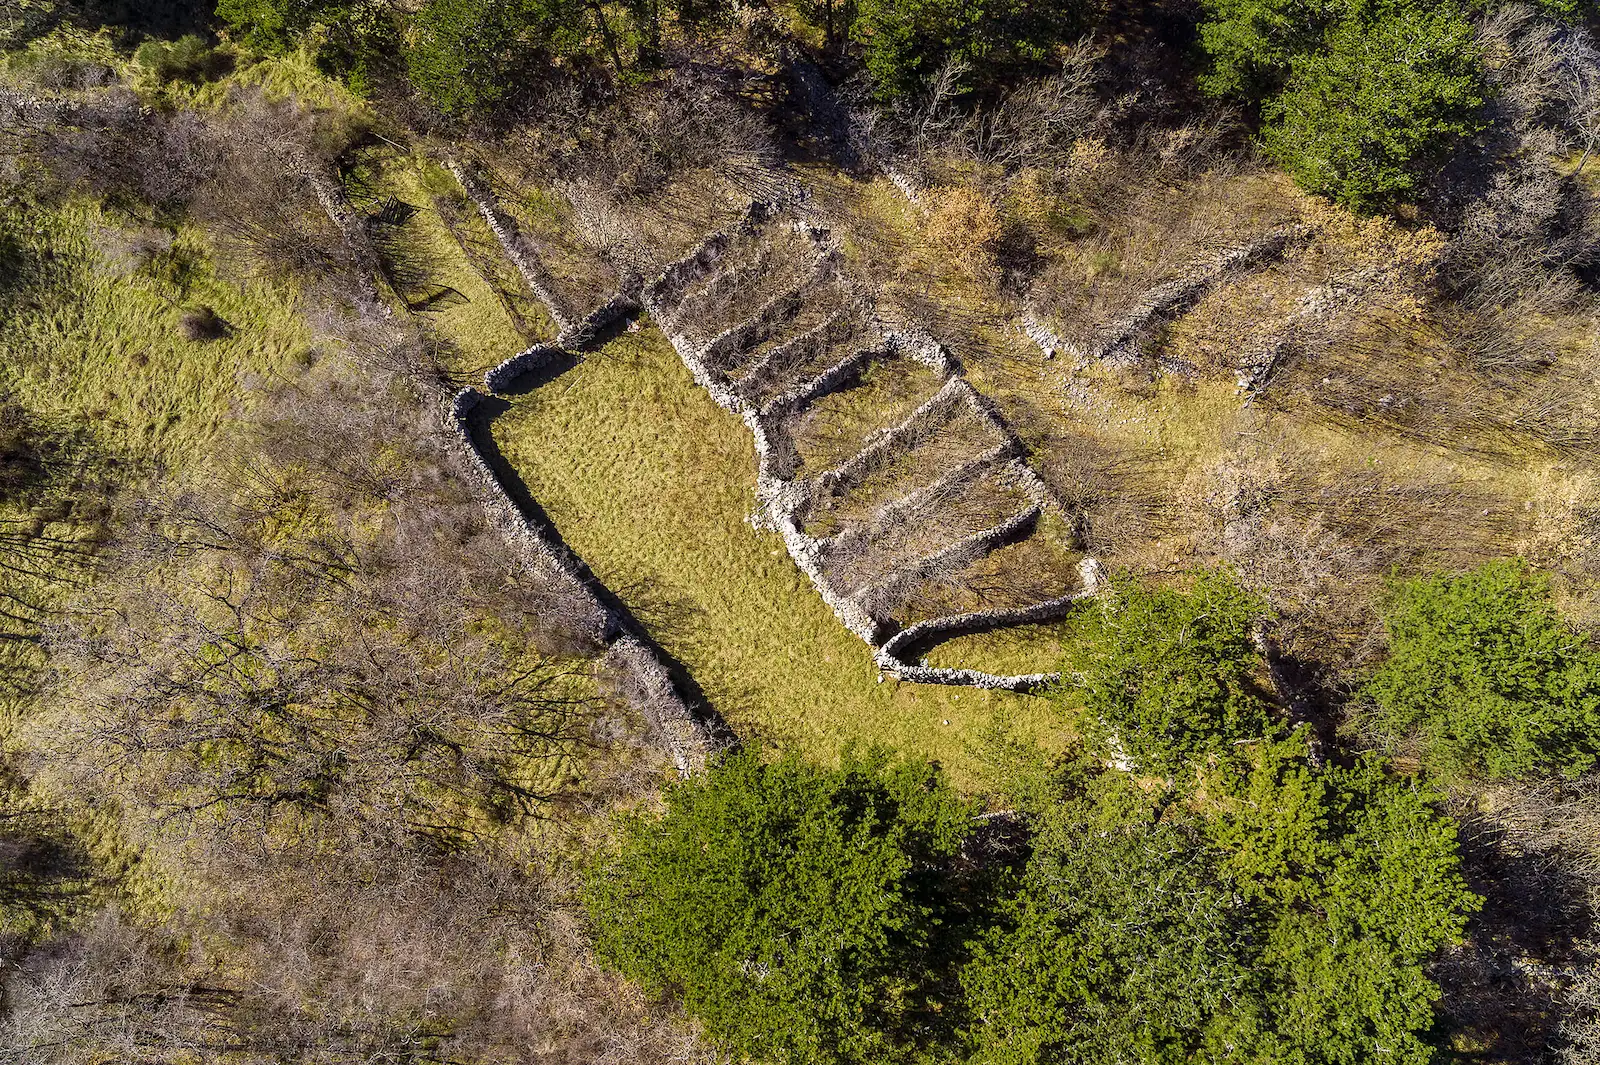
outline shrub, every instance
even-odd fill
[[[1004,923],[987,933],[962,978],[973,1020],[968,1030],[974,1065],[1028,1065],[1056,1061],[1095,1062],[1187,1060],[1181,1049],[1209,1025],[1226,1019],[1228,1000],[1249,976],[1237,951],[1236,909],[1211,856],[1196,851],[1192,829],[1141,823],[1105,824],[1107,811],[1081,798],[1048,811],[1036,838],[1021,892],[1002,907]]]
[[[1262,106],[1264,147],[1305,188],[1362,211],[1387,207],[1413,190],[1420,171],[1437,160],[1455,140],[1479,128],[1475,117],[1485,98],[1482,59],[1472,24],[1460,6],[1401,0],[1368,0],[1347,5],[1329,5],[1300,0],[1207,0],[1200,38],[1211,63],[1200,84],[1207,93]]]
[[[928,78],[948,60],[962,60],[987,73],[1019,63],[1039,62],[1057,45],[1071,40],[1086,27],[1085,5],[1075,0],[987,0],[981,4],[962,0],[857,0],[850,36],[862,46],[864,62],[879,96],[886,99],[914,94],[923,88]]]
[[[230,53],[211,47],[197,35],[187,35],[174,42],[149,41],[139,47],[135,54],[135,60],[162,82],[182,81],[199,83],[224,76],[233,68],[234,58]]]
[[[924,981],[947,947],[940,925],[950,919],[938,871],[955,855],[971,824],[971,812],[928,763],[848,755],[836,770],[812,765],[791,756],[767,765],[753,754],[737,754],[699,777],[669,788],[664,815],[625,821],[619,845],[592,869],[585,894],[601,958],[654,994],[675,993],[711,1034],[740,1054],[784,1063],[894,1061],[923,1005]]]
[[[291,48],[300,34],[317,24],[327,25],[348,19],[352,5],[341,0],[219,0],[215,13],[258,47]]]
[[[180,320],[180,332],[184,339],[194,342],[215,340],[228,336],[229,326],[211,307],[202,307],[184,312]]]
[[[1437,160],[1450,143],[1480,128],[1475,116],[1485,97],[1473,25],[1448,6],[1426,11],[1408,11],[1371,22],[1350,20],[1335,25],[1321,47],[1294,59],[1289,87],[1263,109],[1265,149],[1305,188],[1362,211],[1389,206],[1412,191],[1420,168]]]
[[[1086,733],[1144,770],[1170,776],[1208,751],[1224,747],[1237,739],[1261,736],[1269,724],[1264,703],[1250,677],[1259,662],[1252,629],[1264,611],[1262,604],[1223,573],[1203,572],[1196,575],[1188,592],[1167,588],[1147,590],[1128,578],[1118,578],[1103,609],[1086,614],[1063,668],[1083,697]]]
[[[1548,582],[1517,561],[1502,561],[1460,575],[1438,575],[1399,582],[1391,588],[1384,616],[1390,655],[1365,686],[1365,725],[1389,749],[1413,749],[1428,768],[1446,779],[1469,775],[1500,779],[1550,770],[1574,775],[1593,766],[1600,751],[1600,655],[1558,615],[1549,601]]]
[[[407,73],[415,89],[442,111],[454,114],[488,110],[505,98],[513,88],[520,71],[539,54],[577,50],[582,41],[580,6],[570,0],[429,0],[411,16],[405,55]]]
[[[287,51],[306,44],[321,71],[342,77],[354,91],[365,93],[392,77],[400,49],[401,5],[344,0],[218,0],[216,14],[253,46],[270,51]]]
[[[1431,794],[1388,776],[1370,759],[1349,768],[1311,768],[1302,735],[1262,742],[1205,776],[1206,803],[1164,805],[1126,774],[1098,771],[1083,759],[1068,764],[1060,796],[1029,811],[1039,828],[1019,892],[1005,903],[962,974],[972,1060],[981,1065],[1162,1061],[1427,1062],[1431,1051],[1425,1039],[1439,992],[1425,969],[1438,950],[1461,937],[1466,915],[1479,904],[1460,877],[1454,825],[1433,811]]]
[[[992,274],[995,265],[994,250],[1002,235],[1003,227],[1000,214],[991,201],[975,189],[961,186],[946,186],[929,192],[930,207],[924,233],[928,244],[936,253],[949,256],[969,278],[982,279]]]

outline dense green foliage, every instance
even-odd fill
[[[134,60],[147,69],[160,81],[177,81],[200,82],[226,74],[232,67],[232,56],[226,52],[209,46],[197,35],[187,35],[173,42],[149,41],[139,47],[135,53]]]
[[[1600,5],[1594,0],[1535,0],[1537,7],[1550,14],[1561,18],[1572,19],[1584,16],[1590,16],[1600,12]]]
[[[1207,0],[1199,37],[1211,65],[1201,78],[1201,87],[1211,95],[1260,100],[1282,88],[1294,58],[1314,49],[1331,13],[1331,5],[1310,3],[1306,0]]]
[[[1388,206],[1414,190],[1419,175],[1459,138],[1476,130],[1485,89],[1474,28],[1465,11],[1452,4],[1423,4],[1407,0],[1364,0],[1343,4],[1312,3],[1307,0],[1208,0],[1200,38],[1212,64],[1201,83],[1208,93],[1261,105],[1264,146],[1304,187],[1362,211]]]
[[[1160,1061],[1427,1062],[1438,989],[1425,968],[1439,949],[1458,940],[1477,901],[1460,876],[1454,825],[1434,811],[1435,795],[1366,758],[1347,766],[1313,764],[1301,730],[1237,746],[1176,788],[1156,791],[1078,750],[1052,764],[1032,744],[1001,742],[996,764],[1003,797],[1030,828],[1030,849],[988,862],[981,880],[954,857],[975,852],[977,823],[927,764],[847,757],[839,769],[743,754],[668,792],[666,813],[625,819],[619,845],[595,864],[587,884],[589,908],[602,958],[654,994],[678,997],[731,1051],[779,1061],[893,1061],[920,1055],[994,1065]]]
[[[664,817],[635,817],[625,824],[619,848],[590,877],[587,899],[600,955],[653,993],[674,992],[717,1038],[741,1052],[769,1060],[800,1063],[893,1061],[925,1007],[921,975],[934,968],[950,906],[940,903],[947,886],[940,870],[953,858],[970,825],[971,813],[927,763],[891,761],[881,755],[847,756],[839,769],[824,769],[791,756],[768,766],[749,753],[729,757],[709,773],[668,789]]]
[[[1420,165],[1436,157],[1447,143],[1473,132],[1484,94],[1472,24],[1447,9],[1405,12],[1371,24],[1343,21],[1328,32],[1323,49],[1295,58],[1289,87],[1264,108],[1266,150],[1306,189],[1332,197],[1358,210],[1389,205],[1413,191]]]
[[[276,51],[309,42],[322,69],[341,76],[360,92],[401,78],[438,109],[447,113],[483,112],[504,100],[528,72],[555,59],[609,64],[619,73],[657,62],[666,26],[693,27],[719,22],[729,11],[725,0],[642,0],[608,4],[592,0],[429,0],[416,6],[388,0],[219,0],[217,14],[258,47]]]
[[[1548,582],[1518,562],[1496,562],[1462,575],[1441,575],[1400,582],[1392,588],[1384,619],[1391,653],[1364,689],[1371,703],[1366,722],[1390,748],[1413,746],[1429,768],[1447,778],[1474,774],[1494,778],[1544,771],[1581,772],[1593,766],[1600,751],[1600,653],[1560,618],[1549,601]]]
[[[408,76],[418,91],[445,112],[479,111],[501,100],[511,87],[517,70],[539,46],[565,52],[576,45],[570,28],[582,18],[576,4],[555,0],[542,3],[510,2],[503,0],[430,0],[415,13],[404,54]]]
[[[916,92],[945,61],[956,60],[984,69],[988,78],[996,64],[1003,66],[1042,60],[1053,45],[1070,40],[1087,29],[1083,4],[1042,0],[859,0],[851,35],[862,47],[866,66],[881,97],[889,98]]]
[[[1079,794],[1039,813],[1038,831],[1021,890],[1001,908],[1002,924],[985,935],[963,977],[973,1017],[967,1033],[976,1063],[1021,1065],[1038,1062],[1154,1060],[1181,1054],[1190,1037],[1227,1018],[1224,1006],[1248,978],[1232,948],[1236,937],[1232,900],[1211,856],[1199,849],[1192,827],[1153,823],[1147,809],[1120,810],[1107,797]]]
[[[1225,748],[1236,740],[1261,736],[1267,724],[1265,705],[1250,677],[1258,661],[1252,631],[1264,608],[1224,573],[1199,573],[1186,592],[1171,588],[1145,589],[1132,579],[1119,578],[1103,609],[1087,612],[1063,669],[1084,704],[1084,733],[1144,770],[1170,776],[1207,751]]]
[[[255,47],[269,51],[290,50],[303,41],[313,42],[317,62],[323,71],[343,77],[356,91],[366,91],[390,76],[401,44],[401,25],[391,10],[379,0],[218,0],[217,15]]]
[[[416,7],[382,0],[219,0],[218,14],[260,47],[284,48],[301,41],[313,41],[323,67],[351,79],[359,89],[402,67],[422,95],[445,111],[483,110],[508,94],[519,66],[545,54],[605,63],[619,72],[659,62],[665,34],[714,26],[726,20],[732,6],[725,0],[630,0],[606,4],[593,0],[431,0]],[[958,60],[983,70],[986,81],[995,69],[1043,61],[1053,46],[1076,38],[1088,28],[1083,4],[1038,0],[834,0],[800,4],[799,13],[820,27],[830,42],[855,41],[881,98],[913,94],[945,61]]]
[[[1082,761],[1066,765],[1057,802],[1033,811],[1038,831],[1019,893],[1002,906],[999,923],[984,936],[963,976],[970,1019],[967,1034],[974,1061],[1007,1065],[1173,1060],[1339,1062],[1429,1060],[1425,1039],[1438,991],[1423,969],[1431,953],[1458,938],[1475,901],[1458,875],[1454,827],[1431,811],[1427,795],[1386,776],[1375,762],[1318,770],[1308,765],[1303,737],[1296,736],[1257,744],[1250,755],[1207,777],[1204,802],[1159,804],[1124,774],[1098,772]]]

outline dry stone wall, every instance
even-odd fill
[[[486,390],[492,394],[507,391],[516,380],[546,365],[565,353],[561,345],[541,345],[533,346],[515,355],[485,373],[484,382]]]
[[[1080,365],[1096,359],[1119,365],[1134,365],[1144,358],[1143,341],[1154,329],[1186,312],[1215,288],[1243,272],[1266,265],[1282,257],[1295,241],[1302,239],[1308,231],[1305,226],[1284,227],[1246,245],[1223,254],[1208,263],[1198,264],[1185,276],[1152,288],[1122,317],[1098,329],[1093,342],[1082,346],[1055,333],[1033,307],[1025,310],[1020,321],[1021,331],[1048,356],[1063,354],[1074,358]],[[1189,375],[1196,373],[1196,367],[1180,360],[1157,357],[1164,370]]]
[[[638,313],[640,309],[638,301],[623,293],[617,293],[583,319],[564,329],[557,337],[556,346],[563,349],[574,350],[586,349],[617,323]]]
[[[487,396],[473,388],[458,391],[450,402],[448,420],[454,451],[483,493],[485,510],[531,572],[554,583],[567,598],[583,605],[590,620],[586,633],[595,643],[609,648],[605,661],[619,681],[622,696],[647,719],[680,772],[686,775],[703,768],[711,755],[732,741],[725,727],[706,707],[696,711],[678,690],[665,663],[630,620],[609,606],[590,570],[565,547],[554,528],[533,519],[517,505],[482,450],[473,426],[473,415]]]
[[[720,406],[739,416],[751,430],[759,460],[757,492],[763,523],[779,532],[791,557],[842,624],[871,647],[880,670],[909,681],[1028,691],[1053,682],[1055,674],[1000,676],[976,670],[938,669],[901,659],[899,649],[946,632],[953,634],[1059,617],[1087,592],[1017,609],[992,611],[941,619],[941,626],[912,626],[913,640],[901,640],[881,608],[937,574],[957,569],[1031,533],[1047,507],[1068,510],[1021,457],[1026,450],[989,401],[961,376],[959,366],[943,347],[918,330],[894,326],[849,306],[799,335],[783,341],[781,328],[794,317],[794,306],[816,297],[819,286],[806,282],[765,302],[745,320],[700,343],[686,323],[700,301],[685,298],[697,283],[720,286],[740,264],[727,265],[720,281],[714,272],[725,264],[732,249],[780,215],[777,205],[754,203],[735,227],[712,234],[643,289],[642,304],[664,331],[694,378]],[[870,523],[821,540],[804,532],[805,517],[822,494],[843,494],[932,435],[964,408],[995,438],[997,443],[940,479],[931,491],[959,489],[993,467],[1002,465],[1033,502],[1021,512],[905,565],[864,589],[849,591],[829,576],[828,554],[872,540],[882,528],[913,512],[922,501],[915,493],[879,508]],[[787,438],[786,419],[849,379],[869,362],[899,354],[929,366],[944,383],[901,423],[880,431],[851,459],[806,481],[795,479],[793,445]],[[838,328],[850,313],[871,321],[877,342],[852,348],[818,373],[803,376],[765,403],[757,399],[826,345],[847,341],[853,333]],[[798,220],[793,227],[812,237],[817,271],[832,270],[837,257],[826,231]],[[772,340],[776,346],[736,380],[731,369],[752,344]],[[848,294],[848,283],[834,287]]]
[[[1239,359],[1237,383],[1242,391],[1257,392],[1264,386],[1283,357],[1306,331],[1326,327],[1331,321],[1357,303],[1373,286],[1389,281],[1399,270],[1393,265],[1374,267],[1336,279],[1305,294],[1287,320],[1279,323],[1274,335],[1267,343],[1243,353]]]
[[[850,294],[837,275],[837,254],[826,232],[799,219],[792,224],[817,251],[813,268],[795,288],[768,301],[754,315],[702,345],[691,341],[674,319],[688,289],[716,269],[741,237],[752,236],[782,211],[782,205],[753,201],[738,224],[708,237],[644,288],[638,301],[621,292],[583,320],[573,320],[560,302],[542,264],[478,176],[453,160],[450,167],[529,286],[547,304],[561,331],[554,345],[534,345],[486,373],[484,387],[498,393],[567,350],[588,347],[609,327],[643,307],[660,323],[696,381],[751,429],[759,459],[757,492],[765,523],[779,532],[789,553],[842,624],[872,647],[878,668],[909,681],[1028,691],[1053,682],[1054,674],[1003,676],[973,670],[936,668],[903,660],[899,650],[930,639],[1058,617],[1086,592],[1020,608],[951,616],[897,631],[867,608],[871,600],[894,597],[946,567],[967,563],[1030,531],[1047,506],[1065,510],[1021,457],[1024,449],[989,402],[961,377],[959,365],[940,344],[916,329],[891,327],[855,306],[845,307],[802,336],[781,341],[782,329],[819,289]],[[862,476],[964,406],[994,433],[999,443],[942,479],[944,489],[957,488],[978,468],[1004,462],[1034,502],[1005,521],[930,554],[865,590],[851,595],[828,578],[825,542],[805,533],[801,518],[813,491],[796,483],[794,449],[783,420],[840,385],[868,363],[893,354],[903,355],[930,367],[945,383],[907,422],[886,432],[824,482],[834,490]],[[629,618],[614,608],[587,568],[566,549],[554,529],[522,512],[481,449],[472,423],[485,395],[469,388],[452,397],[447,418],[463,468],[481,485],[490,517],[529,566],[553,580],[590,614],[590,636],[609,648],[605,662],[618,678],[618,691],[649,721],[681,772],[692,772],[731,737],[706,707],[692,707],[677,689],[667,665]],[[856,348],[761,403],[754,398],[829,344],[855,335],[840,325],[854,316],[871,323],[882,342]],[[757,386],[721,368],[768,340],[780,341],[757,363]],[[886,524],[914,510],[915,500],[881,510],[876,520]],[[346,231],[336,201],[328,200],[329,215]]]
[[[819,68],[803,56],[791,53],[787,58],[792,80],[815,129],[822,131],[833,143],[846,167],[852,169],[865,165],[885,176],[914,206],[923,206],[923,183],[912,175],[909,168],[875,136],[876,122],[872,115],[845,105]]]
[[[441,392],[436,397],[447,449],[464,474],[479,487],[486,513],[529,572],[550,583],[559,594],[581,608],[580,630],[595,644],[609,647],[603,663],[617,679],[621,694],[646,721],[681,775],[701,770],[716,752],[733,744],[733,736],[709,707],[692,707],[678,689],[665,662],[631,620],[608,604],[609,599],[586,565],[567,549],[554,529],[530,516],[518,505],[484,453],[472,423],[486,395],[470,387],[453,393]],[[335,176],[315,169],[306,175],[324,209],[361,260],[377,264],[379,260],[363,218],[351,208]],[[493,391],[562,353],[560,347],[536,346],[512,357],[486,374],[486,384]],[[374,271],[373,305],[386,305],[377,287],[383,273]]]
[[[876,510],[868,521],[848,527],[833,535],[819,540],[818,545],[825,557],[848,553],[862,548],[870,541],[881,536],[890,529],[913,519],[938,500],[957,495],[1013,457],[1015,449],[1011,441],[1003,441],[988,451],[967,460],[929,484],[884,504]]]
[[[307,164],[302,168],[306,181],[326,214],[340,232],[344,242],[365,274],[374,278],[383,276],[380,260],[372,243],[366,220],[350,203],[342,183],[334,172],[320,166]]]
[[[841,465],[824,472],[812,480],[807,487],[806,498],[808,502],[823,493],[836,494],[857,486],[897,455],[933,433],[959,409],[965,398],[962,380],[951,376],[937,392],[897,425],[879,434],[853,457]]]
[[[928,582],[940,573],[954,572],[992,553],[999,548],[1016,542],[1033,532],[1042,513],[1042,508],[1035,503],[1003,521],[960,540],[926,556],[853,594],[852,598],[872,613],[887,612],[915,587]]]
[[[578,319],[559,295],[553,277],[514,220],[503,211],[495,194],[470,166],[452,156],[447,158],[447,165],[459,184],[476,206],[512,263],[524,279],[529,289],[545,306],[557,328],[563,334],[581,325],[582,320]]]
[[[777,383],[788,370],[803,365],[834,343],[844,340],[855,330],[860,311],[855,306],[847,306],[799,336],[776,346],[747,371],[736,387],[746,402],[755,402],[757,398]]]
[[[1249,244],[1225,254],[1190,275],[1154,288],[1121,319],[1102,329],[1091,352],[1094,358],[1130,364],[1140,357],[1139,342],[1152,328],[1194,306],[1206,293],[1241,271],[1262,265],[1281,256],[1294,238],[1305,232],[1300,226],[1278,230]]]
[[[1080,346],[1062,337],[1051,330],[1032,308],[1026,308],[1022,314],[1021,323],[1022,332],[1049,357],[1060,355],[1068,355],[1081,364],[1086,364],[1090,357],[1088,352]]]
[[[1198,274],[1156,287],[1123,318],[1101,330],[1095,342],[1085,346],[1068,340],[1049,328],[1034,308],[1024,308],[1020,323],[1021,332],[1048,356],[1065,355],[1082,364],[1096,358],[1122,363],[1135,362],[1141,355],[1139,343],[1151,328],[1189,308],[1209,291],[1238,272],[1273,261],[1309,232],[1306,227],[1293,226],[1275,231],[1200,268]],[[789,69],[814,126],[826,132],[846,157],[846,165],[865,164],[885,176],[914,207],[925,207],[925,190],[908,165],[874,135],[876,123],[872,116],[845,106],[818,67],[801,56],[789,56]],[[1289,343],[1283,339],[1258,352],[1240,369],[1239,388],[1257,390],[1270,374]],[[1192,376],[1197,368],[1180,360],[1160,358],[1162,369]],[[1336,286],[1312,294],[1327,301]],[[1317,315],[1319,308],[1308,311],[1307,316]]]

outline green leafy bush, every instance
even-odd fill
[[[1002,907],[1002,923],[983,938],[962,978],[972,1017],[967,1033],[975,1065],[1019,1065],[1063,1061],[1100,1062],[1184,1060],[1187,1045],[1211,1025],[1226,1019],[1226,1005],[1249,978],[1234,948],[1238,931],[1232,898],[1210,855],[1198,851],[1192,828],[1113,820],[1090,799],[1080,798],[1044,812],[1021,891]]]
[[[1466,574],[1425,577],[1394,584],[1383,617],[1391,653],[1363,689],[1369,703],[1363,722],[1389,749],[1413,748],[1430,769],[1447,779],[1467,775],[1501,778],[1546,771],[1576,774],[1593,766],[1600,751],[1600,653],[1560,618],[1549,601],[1548,582],[1516,561],[1490,563]]]
[[[286,51],[307,43],[321,71],[341,78],[354,92],[365,93],[396,76],[404,21],[401,5],[365,0],[218,0],[217,15],[254,46],[267,51]]]
[[[880,97],[889,98],[916,93],[946,60],[957,59],[983,69],[985,80],[995,69],[1044,59],[1053,46],[1072,39],[1087,27],[1083,3],[1046,0],[857,0],[850,35],[863,49],[863,59]]]
[[[341,0],[218,0],[215,14],[257,47],[281,49],[292,47],[297,37],[315,25],[342,21],[349,13],[350,4]]]
[[[510,88],[511,75],[519,61],[518,21],[512,5],[500,0],[429,0],[411,18],[405,57],[408,76],[419,92],[446,113],[480,110],[499,101]]]
[[[1260,664],[1252,632],[1265,607],[1222,572],[1197,573],[1187,592],[1171,588],[1146,589],[1130,578],[1119,577],[1101,609],[1086,613],[1062,669],[1084,701],[1084,734],[1133,762],[1142,771],[1173,775],[1208,751],[1224,748],[1236,740],[1262,736],[1268,725],[1266,706],[1251,677]]]
[[[1420,174],[1439,160],[1453,142],[1481,127],[1478,116],[1486,92],[1473,23],[1461,6],[1404,0],[1356,0],[1340,5],[1301,0],[1206,0],[1200,39],[1211,63],[1200,82],[1207,93],[1261,106],[1264,147],[1305,188],[1363,211],[1389,207],[1414,190]]]
[[[149,41],[140,46],[135,53],[135,60],[162,82],[181,81],[199,83],[223,76],[232,70],[234,61],[230,53],[211,47],[197,35],[187,35],[173,42]]]
[[[1459,875],[1454,825],[1433,812],[1430,794],[1390,777],[1371,759],[1348,769],[1311,767],[1303,736],[1259,742],[1206,777],[1202,801],[1162,804],[1125,774],[1105,772],[1082,760],[1068,765],[1060,798],[1031,811],[1038,830],[1020,889],[980,941],[963,975],[968,1048],[979,1065],[1153,1061],[1427,1062],[1437,989],[1425,969],[1437,950],[1461,937],[1466,915],[1479,904]]]
[[[791,756],[770,765],[742,753],[667,791],[664,816],[639,816],[626,823],[617,849],[593,868],[585,897],[601,958],[654,994],[673,992],[713,1035],[741,1054],[784,1063],[896,1061],[916,1026],[927,1027],[925,981],[950,945],[945,934],[952,912],[942,872],[971,829],[972,813],[928,763],[889,760],[885,755],[847,756],[838,769],[815,766]]]
[[[1204,0],[1205,17],[1200,27],[1201,45],[1209,60],[1209,67],[1200,77],[1201,88],[1209,94],[1257,103],[1282,88],[1294,58],[1316,48],[1331,19],[1332,7],[1307,0]]]
[[[1594,0],[1536,0],[1537,6],[1550,14],[1561,18],[1572,19],[1593,15],[1600,11],[1600,5]]]
[[[1302,187],[1363,211],[1390,206],[1410,194],[1425,163],[1436,162],[1448,144],[1479,129],[1478,112],[1485,94],[1473,26],[1448,6],[1425,11],[1406,11],[1371,22],[1350,20],[1336,24],[1327,34],[1321,48],[1294,58],[1288,87],[1264,107],[1264,143],[1268,154],[1281,163]]]

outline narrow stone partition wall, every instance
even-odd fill
[[[768,323],[787,319],[809,296],[806,284],[767,300],[748,319],[703,342],[694,339],[678,318],[691,287],[720,267],[739,241],[779,218],[779,206],[755,202],[735,226],[711,234],[644,288],[640,301],[666,335],[693,377],[719,405],[740,417],[752,433],[758,459],[757,492],[763,522],[782,536],[788,553],[841,624],[870,646],[877,668],[902,680],[1027,692],[1055,683],[1058,674],[997,675],[971,669],[940,669],[909,661],[903,656],[917,645],[1003,627],[1059,619],[1094,590],[1088,580],[1098,569],[1087,560],[1082,568],[1086,591],[1015,609],[981,611],[923,622],[896,633],[875,615],[874,606],[945,568],[965,564],[1032,533],[1045,509],[1056,510],[1075,529],[1075,515],[1022,458],[1027,451],[990,401],[961,376],[959,365],[940,344],[919,331],[885,322],[869,310],[862,313],[874,323],[875,345],[848,351],[830,366],[795,382],[773,400],[758,402],[759,389],[746,388],[727,373],[730,353],[749,349],[751,339],[804,344],[813,342],[808,332],[786,342],[774,337]],[[809,535],[803,526],[819,492],[845,490],[892,459],[900,449],[930,435],[958,411],[966,411],[999,442],[942,478],[937,487],[957,487],[996,466],[1002,467],[1032,503],[992,527],[967,536],[861,589],[845,589],[828,576],[829,550],[872,533],[852,530],[821,539]],[[784,420],[833,389],[871,361],[900,355],[928,367],[944,384],[902,423],[881,432],[850,460],[807,481],[795,480],[793,446],[788,440]],[[793,227],[813,240],[818,266],[838,261],[827,231],[797,219]],[[881,509],[876,520],[888,522],[918,505],[914,494]],[[773,356],[755,364],[764,385],[771,385]]]
[[[580,350],[588,348],[608,329],[625,319],[637,314],[641,308],[636,300],[627,294],[619,292],[583,319],[565,328],[556,339],[556,346],[563,349]]]
[[[1139,340],[1152,329],[1191,308],[1207,293],[1236,274],[1281,258],[1292,242],[1306,232],[1305,227],[1285,227],[1219,256],[1209,263],[1196,264],[1191,274],[1153,288],[1122,318],[1102,328],[1090,353],[1095,358],[1127,364],[1137,360]]]
[[[619,679],[620,695],[645,717],[681,774],[688,775],[703,769],[712,754],[733,744],[730,731],[708,708],[693,709],[674,684],[667,665],[629,618],[609,606],[597,580],[584,564],[566,548],[553,528],[530,517],[518,506],[483,453],[473,426],[473,414],[487,396],[471,388],[457,392],[446,407],[446,422],[453,450],[464,468],[483,490],[485,510],[531,573],[553,580],[564,594],[585,607],[590,619],[586,634],[598,645],[609,647],[604,662]]]
[[[1082,344],[1064,338],[1051,329],[1033,306],[1025,309],[1019,322],[1022,333],[1048,356],[1067,354],[1082,365],[1096,359],[1128,367],[1142,359],[1141,343],[1154,330],[1191,309],[1210,292],[1238,275],[1281,259],[1296,241],[1303,239],[1309,232],[1308,226],[1282,227],[1245,245],[1192,265],[1188,274],[1150,289],[1122,317],[1100,327],[1091,343]],[[1196,368],[1180,360],[1158,356],[1156,361],[1166,370],[1193,376]]]
[[[906,658],[918,645],[1001,628],[1059,620],[1066,617],[1081,603],[1097,595],[1104,578],[1100,564],[1095,559],[1084,559],[1080,567],[1084,591],[1024,607],[983,611],[932,619],[907,627],[878,648],[874,657],[880,668],[916,682],[1019,691],[1032,691],[1053,686],[1060,680],[1060,673],[1052,672],[1000,678],[969,669],[932,667],[908,664]]]
[[[1083,364],[1089,362],[1089,354],[1085,349],[1053,332],[1032,307],[1027,307],[1022,313],[1020,326],[1022,333],[1049,357],[1053,357],[1059,354],[1072,357],[1076,362]]]
[[[504,213],[495,194],[477,175],[470,166],[450,155],[446,160],[447,167],[476,206],[505,253],[536,297],[543,303],[560,333],[565,334],[583,325],[583,320],[576,319],[559,295],[553,278],[514,220]]]

